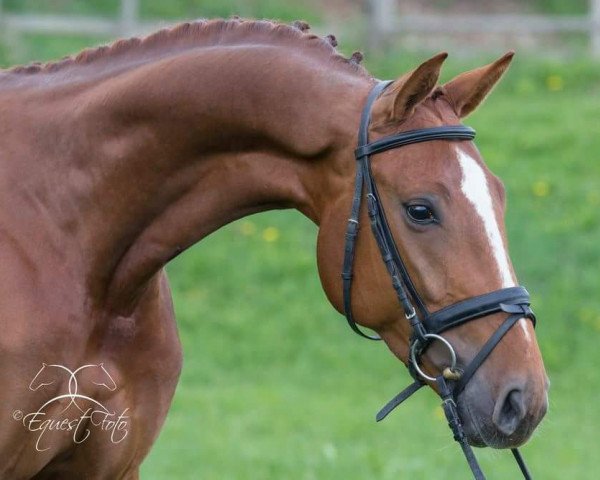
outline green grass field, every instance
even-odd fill
[[[315,256],[316,227],[295,211],[271,212],[244,219],[217,232],[175,260],[169,267],[185,357],[183,374],[166,424],[142,470],[143,479],[442,479],[469,478],[468,470],[446,427],[436,395],[422,391],[380,425],[374,423],[375,411],[410,380],[405,370],[382,345],[360,339],[349,330],[343,318],[330,307],[319,285]],[[538,320],[538,337],[552,383],[549,414],[524,452],[536,479],[587,479],[600,463],[598,444],[600,374],[594,370],[600,362],[600,64],[575,59],[565,63],[541,62],[519,55],[505,82],[466,123],[478,129],[477,144],[488,164],[505,182],[509,198],[508,225],[512,259],[522,283],[531,291]],[[58,57],[92,42],[88,39],[54,39],[51,43],[40,37],[28,37],[20,57],[4,54],[13,61]],[[490,479],[519,478],[509,452],[482,450],[477,453]],[[367,62],[372,72],[383,78],[400,74],[418,61],[400,52]],[[445,77],[484,62],[450,60]]]

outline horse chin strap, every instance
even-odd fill
[[[436,384],[446,418],[456,440],[460,445],[476,480],[486,480],[467,440],[457,408],[458,397],[474,374],[509,330],[522,318],[528,318],[535,325],[535,316],[530,307],[529,293],[522,286],[505,288],[456,303],[435,312],[429,312],[414,285],[396,246],[371,172],[370,155],[411,144],[436,140],[472,140],[476,134],[472,128],[461,125],[443,126],[402,132],[369,143],[368,136],[372,105],[391,81],[377,83],[370,92],[361,116],[356,153],[357,167],[354,194],[351,211],[347,227],[342,277],[345,314],[349,325],[358,335],[371,340],[382,340],[377,336],[368,335],[357,326],[352,315],[351,294],[355,245],[359,227],[359,216],[364,191],[372,233],[375,238],[398,300],[404,311],[404,315],[412,330],[408,368],[415,381],[386,404],[376,416],[376,421],[381,421],[394,409],[429,382]],[[456,354],[451,344],[439,334],[458,325],[496,313],[505,313],[509,315],[462,371],[456,368]],[[450,356],[450,365],[438,376],[430,376],[419,367],[419,359],[433,341],[441,342],[447,349]],[[511,449],[525,479],[530,480],[531,476],[518,450]]]

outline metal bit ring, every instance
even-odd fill
[[[451,362],[449,367],[445,367],[450,369],[450,371],[455,372],[456,364],[456,354],[451,344],[446,339],[439,335],[429,333],[424,335],[424,338],[429,339],[440,341],[444,345],[445,345],[450,355]],[[423,379],[434,382],[436,378],[426,374],[421,368],[418,363],[416,356],[416,350],[419,342],[414,342],[411,347],[410,352],[410,360],[416,371]]]

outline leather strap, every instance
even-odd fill
[[[408,273],[408,271],[400,254],[390,229],[385,212],[378,193],[377,188],[370,169],[370,162],[366,159],[362,161],[365,163],[367,172],[364,176],[367,184],[367,191],[370,196],[370,202],[377,211],[378,215],[377,221],[378,225],[378,235],[386,245],[389,254],[405,287],[421,316],[425,317],[429,315],[428,311]],[[405,312],[410,311],[412,307],[408,308],[405,307]],[[414,329],[416,325],[411,325]]]
[[[423,320],[428,333],[434,333],[438,334],[448,329],[469,321],[503,311],[505,311],[501,305],[530,305],[530,299],[528,291],[522,286],[499,289],[498,290],[462,301],[451,305],[433,313]],[[530,310],[529,312],[535,326],[535,318]]]
[[[474,476],[475,480],[485,480],[485,477],[481,469],[464,432],[453,393],[448,386],[443,376],[441,375],[436,378],[436,383],[438,387],[439,394],[442,400],[442,406],[449,426],[453,434],[454,440],[458,442],[462,449],[468,464]]]
[[[376,418],[377,423],[382,420],[398,406],[406,400],[424,386],[426,384],[419,379],[418,379],[407,387],[394,397],[377,413]]]
[[[532,480],[532,477],[528,469],[520,452],[517,448],[512,448],[511,451],[518,465],[525,480]]]
[[[464,389],[469,381],[481,365],[487,358],[500,341],[518,320],[529,315],[524,312],[510,315],[492,335],[467,366],[462,373],[460,378],[454,386],[453,391],[454,398],[457,398]]]
[[[476,134],[475,130],[469,127],[462,125],[446,126],[434,127],[409,131],[399,134],[385,137],[367,144],[360,145],[355,151],[355,156],[357,159],[379,153],[389,150],[412,144],[435,140],[451,139],[456,140],[472,140]]]
[[[381,340],[380,336],[372,336],[365,333],[358,327],[353,317],[351,303],[351,289],[352,283],[354,258],[356,241],[359,229],[359,220],[364,182],[363,178],[364,170],[357,162],[353,199],[345,236],[345,246],[342,273],[343,297],[345,316],[350,327],[354,332],[363,337],[370,340]],[[364,109],[361,115],[361,120],[358,137],[358,141],[359,145],[368,143],[368,128],[362,128],[362,125],[368,125],[370,121],[370,107],[374,101],[387,86],[390,82],[380,82],[372,89],[367,98],[366,104],[370,106]]]

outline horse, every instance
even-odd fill
[[[335,38],[314,36],[303,21],[290,25],[275,22],[231,19],[184,23],[144,37],[123,40],[52,63],[22,66],[0,72],[0,185],[0,258],[1,268],[0,337],[0,478],[62,478],[135,479],[167,415],[181,370],[182,355],[165,266],[170,260],[217,229],[241,217],[271,209],[294,208],[318,225],[317,260],[321,284],[332,307],[345,314],[342,271],[346,230],[357,170],[354,153],[362,109],[377,82],[361,65],[359,53],[348,59],[337,53]],[[435,312],[454,303],[518,285],[506,248],[504,187],[484,163],[472,140],[440,138],[373,155],[371,169],[390,232],[415,290],[428,310]],[[506,449],[526,442],[546,412],[548,382],[533,326],[523,312],[456,399],[468,443]],[[367,132],[375,141],[395,133],[457,125],[481,103],[507,69],[513,53],[437,85],[445,52],[400,76],[373,98]],[[75,442],[71,431],[46,431],[47,451],[35,451],[39,434],[17,419],[68,389],[69,379],[56,378],[33,391],[28,386],[44,362],[74,370],[83,365],[103,365],[113,383],[87,381],[85,394],[113,412],[128,412],[118,443],[94,432],[92,418],[77,419],[91,432],[84,442]],[[356,230],[350,299],[353,322],[376,333],[401,363],[409,364],[412,328],[393,288],[376,239],[367,227]],[[455,350],[458,368],[468,364],[509,313],[496,310],[482,318],[450,328],[442,336]],[[442,342],[435,342],[420,355],[420,371],[435,378],[448,366],[448,355]],[[368,226],[369,213],[363,202],[355,221]],[[45,414],[59,416],[60,406],[51,404]]]

